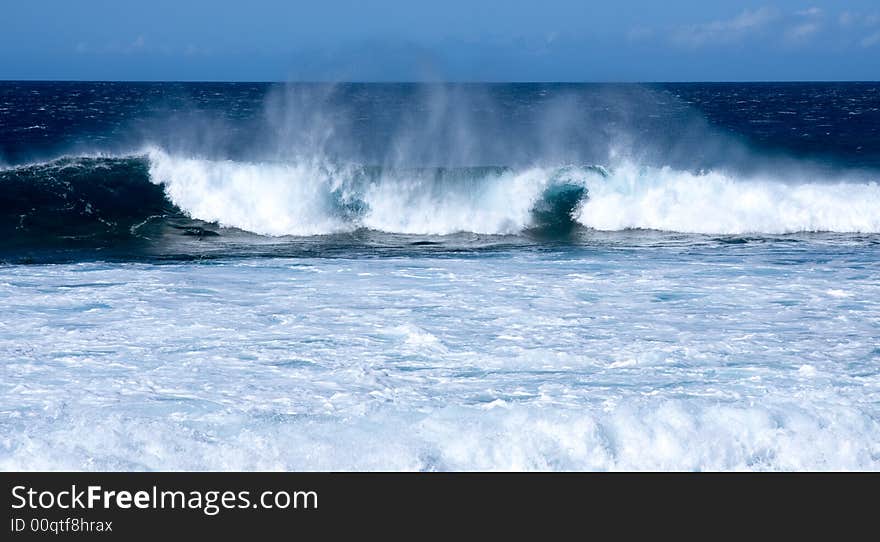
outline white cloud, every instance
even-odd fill
[[[857,41],[849,43],[858,43],[861,47],[868,48],[880,44],[880,31],[874,29],[880,26],[880,13],[870,13],[866,14],[847,11],[842,11],[838,17],[838,21],[841,26],[846,28],[845,32],[848,32],[851,37]],[[861,30],[869,33],[860,39],[856,39],[853,34]]]
[[[880,14],[876,13],[863,14],[849,11],[842,11],[838,17],[838,21],[841,26],[856,26],[871,27],[880,25]]]
[[[648,27],[639,26],[632,28],[627,32],[626,37],[628,41],[633,42],[641,41],[649,39],[654,36],[654,30]]]
[[[880,44],[880,30],[862,39],[860,43],[865,48],[871,47],[875,45]]]
[[[797,15],[804,17],[820,17],[823,13],[822,9],[815,7],[811,7],[806,9],[802,10],[796,12]]]
[[[820,30],[821,26],[818,22],[808,22],[796,25],[786,30],[785,35],[786,40],[790,42],[803,42]]]
[[[784,38],[787,43],[802,43],[806,41],[815,34],[822,28],[822,21],[824,18],[824,14],[823,10],[817,7],[812,7],[795,12],[795,19],[792,25],[787,28],[784,32]]]
[[[691,25],[678,28],[673,35],[673,41],[681,45],[696,47],[712,44],[735,42],[754,32],[759,31],[778,18],[778,12],[771,8],[763,7],[756,10],[745,10],[734,18]]]

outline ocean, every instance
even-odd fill
[[[0,470],[880,470],[880,83],[512,84],[339,84],[6,82],[0,92]]]

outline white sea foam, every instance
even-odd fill
[[[0,448],[0,470],[406,470],[515,470],[873,470],[880,467],[877,423],[855,409],[829,405],[823,412],[811,412],[791,403],[770,407],[725,406],[685,401],[650,401],[636,408],[627,406],[607,412],[588,409],[580,412],[527,408],[496,400],[480,408],[449,408],[408,415],[391,408],[352,418],[306,419],[252,415],[209,419],[196,423],[182,419],[111,414],[102,417],[100,431],[95,431],[93,414],[84,411],[62,412],[64,423],[40,423],[13,435]]]
[[[514,234],[532,225],[531,210],[545,189],[554,182],[554,170],[533,168],[515,172],[494,170],[476,178],[451,180],[447,186],[431,175],[403,170],[382,172],[376,179],[369,179],[355,166],[334,166],[319,160],[283,164],[221,161],[176,157],[154,149],[149,153],[151,179],[165,185],[168,196],[181,208],[196,218],[267,235],[308,235],[332,233],[363,227],[386,232],[421,234],[448,234],[462,231],[495,234]],[[599,176],[594,172],[582,170],[575,180],[583,185],[585,178]],[[345,205],[363,204],[363,213],[345,213]]]
[[[156,265],[100,263],[0,267],[0,466],[0,470],[281,469],[305,470],[634,469],[729,470],[880,469],[880,353],[876,344],[880,291],[873,251],[844,246],[804,243],[748,243],[688,257],[674,248],[506,252],[487,257],[262,259]],[[844,284],[851,297],[827,295]]]
[[[808,174],[800,174],[792,178],[763,176],[741,178],[722,172],[689,173],[666,168],[640,168],[628,163],[616,168],[611,176],[603,182],[589,183],[589,198],[578,213],[578,220],[587,226],[602,230],[619,230],[627,228],[641,228],[693,233],[727,234],[766,233],[774,234],[817,231],[880,233],[880,186],[875,182],[864,182],[842,179],[811,178]]]
[[[348,175],[344,171],[326,169],[322,164],[313,163],[266,164],[173,157],[156,150],[150,152],[150,173],[153,180],[164,184],[166,192],[172,201],[196,218],[267,235],[310,235],[330,233],[347,230],[352,227],[333,212],[331,196],[334,191],[345,191],[343,182]]]
[[[319,158],[287,163],[232,162],[177,157],[156,149],[149,151],[151,178],[164,185],[170,198],[193,217],[268,235],[307,235],[331,233],[363,227],[395,233],[446,234],[462,231],[492,234],[513,234],[535,225],[532,211],[548,187],[561,183],[585,186],[588,196],[574,212],[576,220],[587,227],[603,230],[650,229],[706,234],[783,233],[811,231],[880,233],[880,186],[876,182],[842,179],[811,178],[809,174],[741,177],[718,171],[695,173],[667,168],[643,167],[624,161],[611,168],[606,177],[589,167],[533,167],[514,171],[489,170],[469,179],[449,179],[403,171],[388,170],[373,178],[365,178],[357,167],[333,165]],[[345,207],[359,205],[355,213]]]
[[[363,226],[380,231],[421,234],[448,234],[462,231],[497,234],[514,234],[531,225],[531,208],[549,182],[545,170],[532,169],[516,173],[494,174],[450,187],[438,186],[429,179],[411,179],[401,176],[383,178],[381,182],[374,183],[366,190],[364,199],[369,209],[362,222]]]

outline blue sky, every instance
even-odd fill
[[[880,80],[880,4],[876,0],[743,2],[617,0],[602,2],[555,0],[520,2],[516,0],[451,0],[428,2],[399,0],[298,2],[275,0],[179,0],[125,1],[5,0],[0,13],[0,79],[199,80],[351,80],[362,81],[459,80],[482,81],[676,81],[703,80]]]

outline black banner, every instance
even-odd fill
[[[692,534],[712,537],[737,533],[742,536],[791,535],[796,532],[839,537],[867,525],[873,531],[880,474],[655,474],[373,473],[4,473],[2,506],[6,514],[1,540],[80,538],[125,540],[144,539],[269,538],[328,537],[354,533],[407,539],[442,536],[469,538],[480,532],[497,536],[532,534],[542,540],[566,535],[590,539],[601,530],[621,536],[649,533],[672,535]]]

